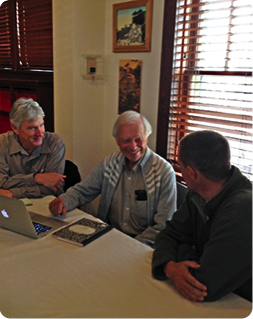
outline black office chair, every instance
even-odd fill
[[[179,182],[176,182],[177,186],[177,207],[178,209],[183,202],[185,198],[188,191],[188,187],[183,184]]]
[[[73,186],[81,181],[81,176],[78,169],[77,165],[72,162],[73,161],[67,160],[65,162],[65,166],[64,175],[66,175],[64,187],[64,193],[69,187]]]

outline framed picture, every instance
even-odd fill
[[[125,111],[130,110],[134,110],[140,113],[140,96],[141,80],[141,76],[142,60],[119,60],[119,96],[118,113],[120,114]]]
[[[151,51],[151,40],[152,18],[152,10],[153,0],[138,0],[129,2],[114,4],[113,7],[113,52],[130,52]]]

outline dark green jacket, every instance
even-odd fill
[[[192,275],[199,281],[207,286],[207,296],[204,301],[217,300],[228,293],[233,291],[248,299],[251,299],[252,257],[252,184],[236,167],[232,167],[232,176],[221,192],[201,207],[197,203],[204,200],[199,194],[189,191],[184,202],[173,216],[172,221],[167,221],[166,226],[158,235],[155,242],[155,248],[152,263],[152,272],[154,277],[161,280],[167,278],[163,270],[165,264],[171,261],[177,262],[187,260],[193,260],[198,262],[202,266],[197,269],[190,268]]]

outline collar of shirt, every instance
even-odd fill
[[[125,156],[124,166],[124,170],[126,170],[126,172],[133,172],[134,174],[138,174],[140,172],[141,168],[142,164],[143,166],[144,158],[145,158],[147,153],[147,148],[145,152],[136,164],[131,171],[129,170],[128,165],[129,161]]]
[[[200,215],[202,218],[205,224],[209,219],[209,216],[205,214],[204,209],[204,207],[206,203],[205,199],[202,197],[197,193],[195,193],[195,194],[191,199],[193,203],[194,203],[198,210]]]

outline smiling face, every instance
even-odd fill
[[[30,154],[31,154],[34,149],[42,144],[43,138],[45,132],[44,119],[42,118],[37,119],[39,120],[29,122],[25,121],[22,124],[20,129],[17,129],[12,123],[12,128],[14,132],[18,135],[19,140],[23,148]]]
[[[137,119],[134,123],[129,124],[125,124],[119,128],[119,132],[118,136],[117,145],[119,146],[120,150],[129,161],[129,168],[132,169],[145,152],[147,147],[148,138],[145,137],[145,129],[143,123],[141,119]]]

